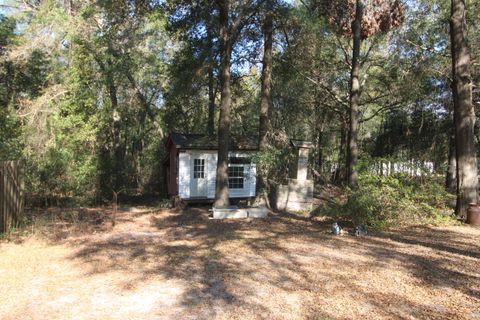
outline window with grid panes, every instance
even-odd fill
[[[243,189],[244,187],[244,166],[238,166],[232,165],[228,167],[229,187],[231,189]]]
[[[203,178],[205,177],[205,159],[194,159],[194,179]]]

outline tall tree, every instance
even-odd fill
[[[361,90],[359,78],[361,64],[360,57],[360,53],[362,41],[379,33],[384,33],[400,25],[403,21],[405,8],[403,4],[400,0],[385,0],[369,1],[367,6],[363,0],[337,0],[333,1],[327,0],[323,0],[323,9],[329,23],[335,28],[338,33],[351,37],[353,39],[351,63],[350,66],[351,70],[349,92],[349,129],[347,151],[347,183],[353,187],[357,186],[357,171],[356,167],[358,158],[358,144],[357,140],[358,132],[358,109]]]
[[[455,212],[458,217],[463,218],[466,216],[466,210],[469,203],[476,203],[478,200],[478,184],[477,165],[474,135],[475,118],[475,114],[472,101],[472,82],[470,70],[470,53],[466,38],[467,28],[466,17],[467,13],[465,0],[451,0],[451,7],[450,32],[451,38],[452,72],[452,88],[454,107],[455,135],[455,141],[457,164],[457,200]]]
[[[268,7],[264,17],[263,27],[264,39],[264,50],[262,67],[261,88],[260,114],[259,121],[259,149],[262,150],[267,146],[267,134],[269,130],[270,123],[269,122],[269,111],[271,100],[272,63],[273,32],[273,13],[271,7],[270,1],[266,3]]]
[[[262,25],[263,37],[263,53],[262,66],[261,85],[260,100],[259,125],[258,134],[259,132],[258,146],[260,151],[264,151],[268,145],[267,136],[270,129],[270,124],[269,113],[271,101],[272,73],[272,62],[273,40],[273,5],[272,1],[266,1],[265,6]],[[257,194],[259,197],[262,192],[262,198],[257,198],[263,203],[268,203],[267,198],[267,178],[264,172],[259,171],[259,175],[257,185]]]
[[[232,46],[231,42],[232,40],[229,28],[229,4],[228,0],[218,0],[217,4],[219,8],[220,52],[221,62],[220,71],[221,96],[219,122],[218,125],[218,153],[215,196],[215,206],[220,207],[229,205],[228,170],[228,157],[230,134],[230,114],[231,100],[230,77],[230,63]]]
[[[262,1],[257,2],[249,1],[243,5],[237,4],[237,12],[232,21],[229,0],[215,0],[219,11],[220,62],[220,77],[221,93],[220,110],[218,126],[218,156],[216,178],[215,201],[213,206],[220,207],[229,206],[228,166],[228,158],[230,135],[230,116],[232,99],[230,82],[231,74],[231,56],[233,47],[238,38],[239,34],[242,29],[249,21]]]
[[[349,128],[350,128],[348,136],[347,171],[348,176],[347,181],[349,185],[355,187],[357,184],[358,177],[356,168],[358,159],[358,146],[357,142],[358,136],[358,113],[360,90],[360,83],[359,79],[360,67],[360,51],[362,38],[361,37],[361,32],[364,10],[364,5],[362,0],[356,0],[355,18],[352,23],[353,47],[351,65],[350,89]]]
[[[215,108],[215,83],[214,74],[215,64],[214,57],[215,53],[213,43],[213,19],[214,15],[212,14],[209,19],[207,25],[207,45],[209,49],[208,60],[208,134],[213,137],[215,126],[214,128]]]
[[[19,45],[9,48],[14,64],[24,63],[39,53],[46,58],[46,66],[37,62],[37,67],[42,69],[30,73],[38,78],[47,73],[35,96],[21,92],[22,98],[15,101],[17,112],[22,119],[25,145],[23,154],[30,159],[32,189],[38,188],[32,182],[49,186],[38,191],[44,193],[61,194],[91,198],[103,191],[103,195],[110,196],[109,186],[115,189],[126,187],[139,190],[158,188],[159,181],[152,178],[158,171],[150,165],[157,153],[156,146],[161,138],[158,113],[159,95],[163,85],[162,59],[168,58],[162,45],[164,20],[151,1],[82,1],[47,0],[41,1],[22,2],[22,6],[28,6],[23,14],[19,13],[22,23]],[[154,130],[159,134],[150,134]]]
[[[179,37],[181,41],[181,49],[177,51],[176,56],[170,67],[172,82],[166,99],[167,109],[173,105],[173,113],[169,122],[170,130],[175,129],[176,125],[186,131],[203,131],[213,137],[215,133],[215,113],[218,82],[215,76],[218,72],[218,11],[216,6],[212,6],[212,1],[204,0],[197,1],[175,0],[170,0],[165,3],[169,24],[168,28],[172,37]],[[195,118],[195,125],[180,124],[177,118],[179,112],[183,113],[184,120]]]
[[[448,137],[448,153],[447,168],[445,184],[447,190],[452,193],[456,193],[457,181],[456,153],[455,146],[455,124],[453,120],[453,114],[450,110],[448,119],[449,124]]]

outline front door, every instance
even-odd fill
[[[198,157],[199,158],[193,158],[191,166],[192,170],[191,178],[191,197],[207,197],[207,192],[206,159]]]

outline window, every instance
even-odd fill
[[[203,178],[205,177],[205,159],[194,159],[194,179]]]
[[[228,167],[229,187],[231,189],[243,189],[244,187],[244,166],[240,166],[236,165],[238,166],[230,166]]]

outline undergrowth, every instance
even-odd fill
[[[448,203],[452,201],[455,197],[446,191],[442,185],[432,179],[417,180],[404,175],[381,176],[369,174],[360,174],[358,188],[354,189],[347,189],[347,202],[331,204],[326,208],[326,213],[334,218],[351,220],[356,225],[363,224],[375,229],[383,229],[387,227],[417,224],[440,224],[454,221],[453,210],[448,207]]]

